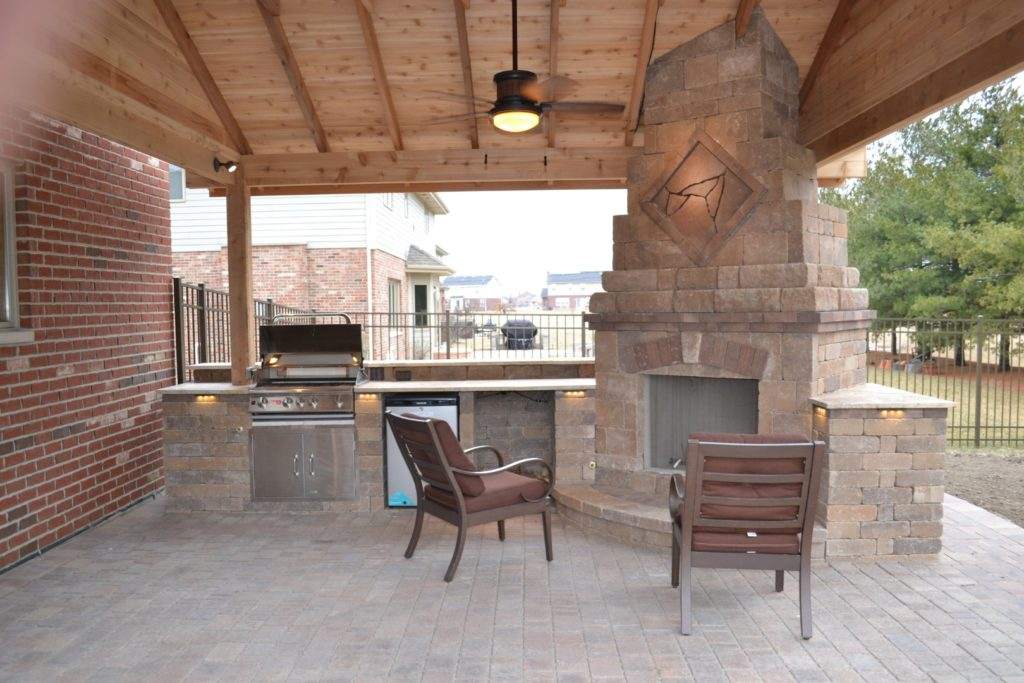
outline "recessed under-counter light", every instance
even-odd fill
[[[815,406],[814,411],[815,415],[821,417],[827,417],[828,413],[827,409],[821,406]]]
[[[586,391],[582,390],[568,390],[563,392],[563,396],[571,398],[582,398],[587,396]]]
[[[365,400],[376,400],[379,398],[379,394],[373,393],[360,393],[359,395],[360,399]]]
[[[884,409],[880,411],[880,416],[885,419],[902,419],[905,415],[905,411],[900,409]]]
[[[215,402],[217,399],[215,395],[209,394],[197,394],[195,398],[196,402],[203,403],[208,403]]]

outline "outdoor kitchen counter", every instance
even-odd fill
[[[251,386],[247,385],[235,385],[228,382],[187,382],[160,389],[160,393],[164,395],[182,395],[186,396],[207,395],[246,394],[250,391]]]
[[[586,391],[595,389],[595,380],[591,378],[568,378],[566,379],[512,379],[476,380],[370,381],[357,385],[354,391],[358,394],[411,393],[461,392],[551,391]]]

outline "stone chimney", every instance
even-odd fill
[[[799,78],[796,64],[760,10],[756,11],[745,36],[737,40],[732,21],[701,35],[652,62],[647,73],[644,105],[643,152],[630,167],[628,215],[615,217],[613,270],[603,275],[605,293],[593,295],[588,322],[596,332],[597,424],[597,465],[622,470],[664,465],[680,455],[649,427],[674,420],[696,431],[728,428],[732,407],[749,403],[752,421],[746,431],[811,434],[811,396],[865,382],[865,331],[873,317],[857,270],[848,266],[846,214],[816,201],[815,156],[797,143]],[[691,377],[676,389],[651,382],[650,376]],[[675,405],[697,396],[706,414],[689,415],[695,406]],[[717,380],[748,380],[734,386]],[[738,401],[736,391],[754,394]]]

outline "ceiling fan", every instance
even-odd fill
[[[558,92],[567,92],[577,85],[574,80],[561,76],[554,76],[540,83],[535,72],[518,69],[517,0],[512,0],[512,69],[498,72],[492,77],[496,87],[496,97],[489,109],[452,117],[445,117],[432,121],[437,122],[476,118],[489,117],[495,128],[506,133],[523,133],[536,129],[545,113],[554,112],[594,115],[615,115],[624,112],[624,105],[610,102],[560,102],[553,99]]]

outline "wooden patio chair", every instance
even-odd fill
[[[454,525],[458,529],[455,550],[444,578],[447,583],[453,579],[462,555],[468,527],[497,521],[499,539],[505,540],[505,519],[532,514],[540,514],[542,518],[546,557],[549,562],[553,560],[550,517],[550,494],[554,487],[555,479],[553,468],[541,458],[525,458],[508,464],[496,448],[485,445],[463,450],[451,428],[446,421],[409,415],[388,414],[387,418],[404,459],[413,477],[417,495],[416,517],[412,536],[405,552],[406,559],[412,557],[421,534],[424,514],[428,513]],[[486,451],[492,452],[497,458],[498,468],[478,471],[469,456]],[[526,464],[536,464],[547,472],[548,481],[511,472]]]
[[[782,592],[786,570],[799,571],[801,634],[804,639],[811,638],[810,559],[813,526],[823,465],[824,443],[810,441],[799,435],[701,434],[692,434],[688,442],[685,478],[673,474],[668,503],[673,521],[672,586],[680,586],[681,633],[688,636],[692,630],[691,569],[695,567],[775,570],[775,591]]]

